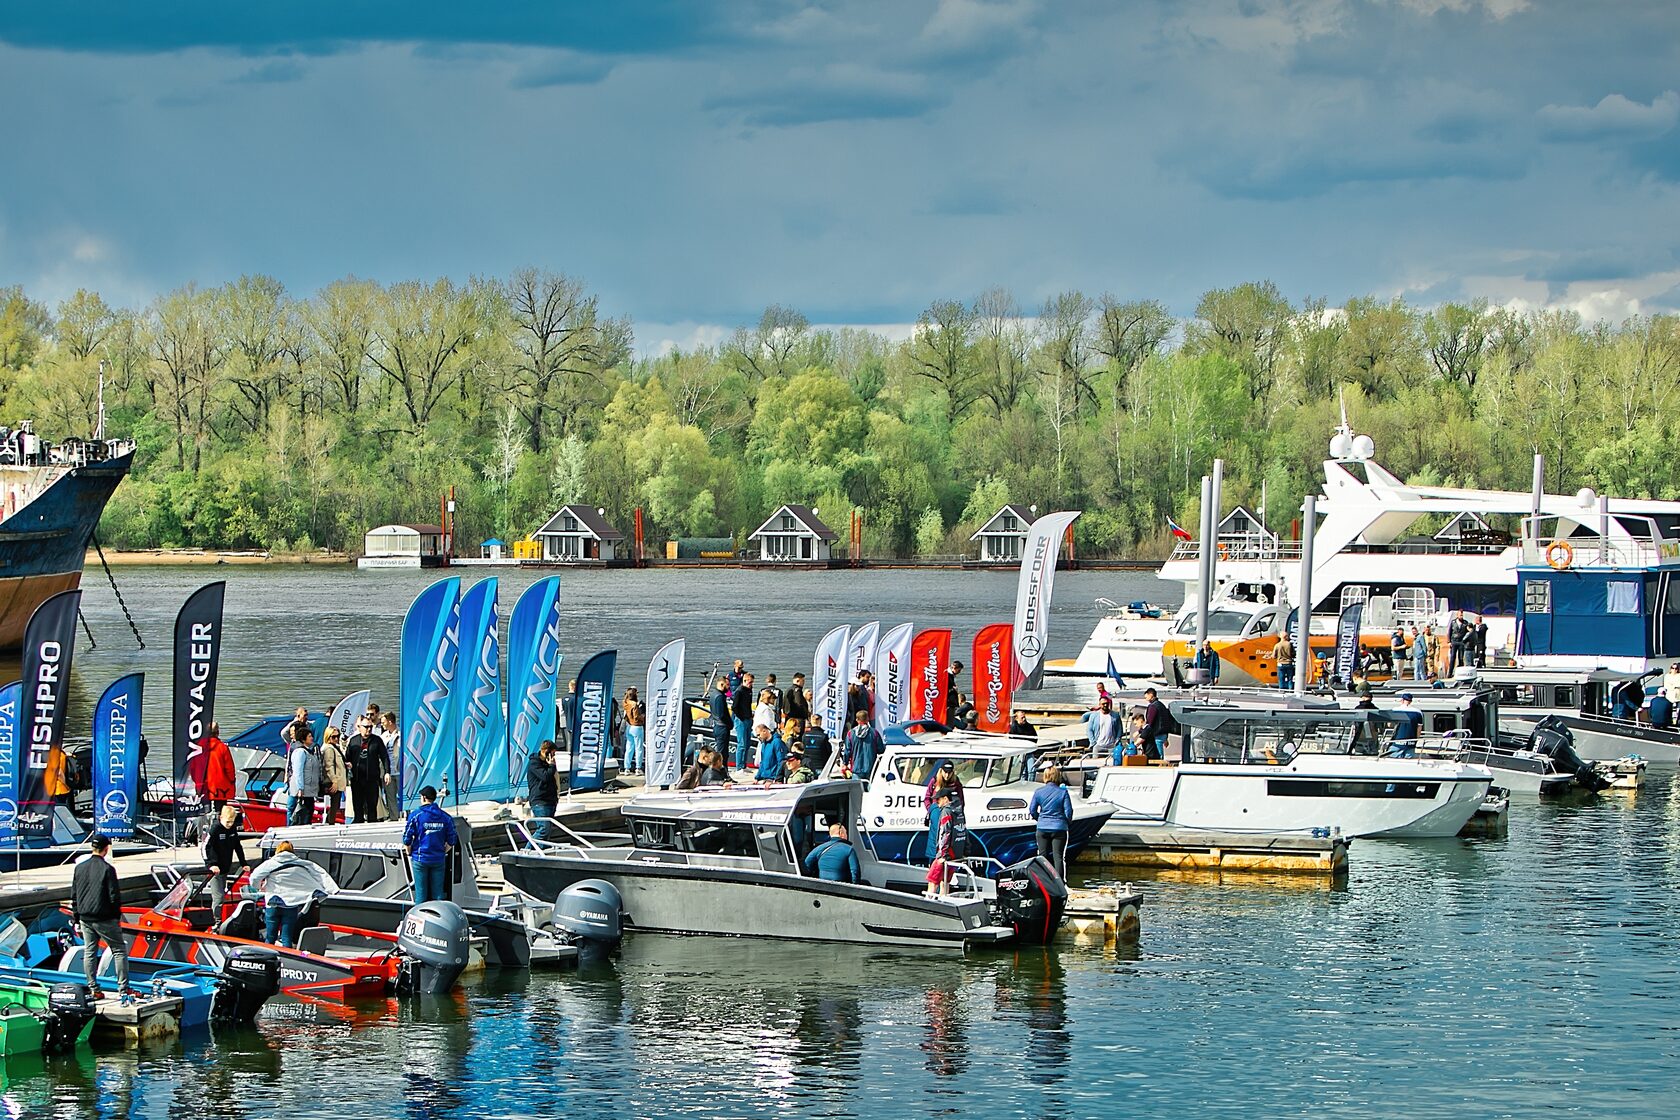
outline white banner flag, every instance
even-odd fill
[[[683,759],[682,712],[684,701],[682,694],[685,660],[685,639],[675,639],[661,648],[650,663],[646,687],[646,787],[674,786],[679,779]]]
[[[882,637],[876,653],[874,671],[876,691],[875,723],[878,731],[905,720],[909,717],[910,648],[912,639],[912,625],[905,623],[893,628]]]
[[[364,689],[350,694],[343,698],[331,712],[327,726],[338,728],[345,744],[354,732],[356,722],[367,711],[371,698],[371,690]]]
[[[1054,575],[1062,540],[1068,528],[1079,515],[1080,510],[1047,514],[1033,522],[1023,544],[1012,638],[1014,650],[1016,690],[1042,687],[1043,664],[1048,635],[1048,620]]]
[[[812,679],[812,713],[822,718],[824,730],[838,743],[845,730],[843,726],[846,712],[845,661],[848,647],[849,627],[842,626],[830,631],[821,641],[815,652]]]
[[[880,633],[880,623],[870,622],[859,628],[851,634],[846,653],[846,675],[843,684],[848,684],[858,679],[863,671],[873,672],[877,645]]]

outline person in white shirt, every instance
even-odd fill
[[[1680,704],[1680,662],[1674,662],[1665,673],[1663,679],[1663,693],[1673,704]]]
[[[754,709],[752,727],[755,737],[760,727],[768,728],[773,734],[778,729],[777,708],[774,696],[769,689],[764,689],[759,694],[758,701]]]

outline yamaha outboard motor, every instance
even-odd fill
[[[267,1000],[280,991],[280,961],[277,952],[253,946],[237,946],[229,953],[217,978],[211,1001],[210,1021],[220,1024],[249,1024]]]
[[[996,920],[1015,929],[1017,942],[1027,944],[1048,944],[1061,925],[1068,898],[1067,886],[1050,864],[1041,857],[1035,856],[1005,868],[997,876]]]
[[[1578,756],[1573,749],[1573,734],[1558,716],[1545,716],[1538,721],[1528,738],[1527,750],[1551,758],[1560,771],[1573,774],[1579,787],[1595,793],[1611,787],[1612,781]]]
[[[42,1049],[46,1054],[61,1054],[73,1051],[83,1030],[96,1014],[95,1002],[89,989],[85,984],[64,982],[52,984],[48,998],[48,1007],[43,1019],[44,1031]]]
[[[401,959],[397,980],[398,993],[430,995],[446,993],[452,989],[467,966],[470,948],[470,928],[467,916],[460,906],[449,900],[434,900],[414,907],[404,916],[397,943]]]
[[[598,878],[575,883],[563,889],[553,907],[553,923],[556,929],[568,935],[577,947],[580,966],[598,963],[605,960],[621,944],[623,932],[623,908],[621,895],[613,884]]]

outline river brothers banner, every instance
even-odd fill
[[[204,742],[213,721],[220,653],[223,635],[223,613],[226,583],[219,581],[200,588],[190,596],[178,614],[174,630],[172,714],[172,757],[176,821],[184,822],[204,810],[197,779],[205,773]]]
[[[911,673],[911,692],[908,718],[912,720],[931,720],[949,725],[950,648],[952,635],[950,629],[932,629],[918,632],[912,640],[910,649]]]
[[[128,838],[134,835],[141,765],[139,743],[142,733],[143,673],[133,673],[120,678],[106,689],[97,706],[94,719],[93,766],[94,826],[96,831],[113,838]]]
[[[982,628],[976,635],[973,648],[973,670],[975,685],[974,705],[978,716],[978,730],[1006,734],[1010,723],[1010,709],[1013,687],[1013,668],[1011,635],[1012,625],[1007,623],[995,623]]]

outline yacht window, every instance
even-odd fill
[[[299,849],[297,854],[327,871],[344,891],[364,891],[383,880],[387,872],[387,857],[382,853]]]
[[[674,850],[678,847],[675,824],[665,821],[637,820],[632,822],[632,833],[634,845],[639,848],[662,850]]]
[[[1524,585],[1524,611],[1528,614],[1551,614],[1551,584],[1549,580],[1529,580]]]
[[[685,850],[695,853],[750,857],[757,855],[757,847],[752,826],[703,822],[686,822],[681,839]]]
[[[1007,785],[1022,780],[1027,770],[1027,756],[1016,755],[1004,757],[994,761],[990,768],[985,785],[998,786]]]
[[[1635,581],[1611,581],[1606,584],[1607,613],[1620,614],[1640,614],[1639,601],[1639,583]]]
[[[1561,686],[1554,689],[1553,694],[1553,707],[1572,709],[1577,706],[1576,692],[1573,686]]]
[[[1208,633],[1210,637],[1232,637],[1241,635],[1251,616],[1249,613],[1230,610],[1213,610],[1208,617]],[[1192,632],[1194,632],[1194,622],[1192,621]]]
[[[1273,624],[1278,612],[1274,610],[1267,610],[1257,614],[1246,632],[1251,635],[1265,633]]]

